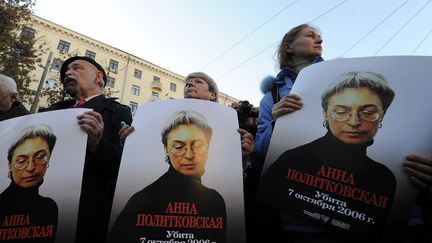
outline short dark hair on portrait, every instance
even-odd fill
[[[51,154],[56,142],[56,137],[53,133],[51,127],[45,124],[40,124],[38,125],[31,125],[23,129],[13,142],[8,151],[8,160],[10,164],[11,162],[13,153],[17,147],[26,141],[26,140],[38,137],[40,137],[46,141],[48,145],[50,154]]]
[[[377,95],[380,99],[382,103],[384,114],[392,102],[395,96],[395,92],[389,87],[388,83],[383,75],[372,72],[360,71],[350,72],[344,73],[338,76],[326,89],[323,93],[321,97],[321,105],[324,111],[327,111],[328,103],[329,99],[335,94],[340,92],[347,88],[367,88]]]
[[[182,125],[194,125],[202,129],[206,136],[208,142],[210,142],[212,135],[212,129],[209,125],[205,117],[202,115],[194,111],[177,111],[171,115],[163,129],[161,133],[162,137],[162,142],[165,147],[167,146],[167,142],[169,133],[174,129]]]

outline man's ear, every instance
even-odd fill
[[[99,86],[103,88],[104,86],[103,73],[101,71],[97,71],[96,74],[95,83]]]
[[[11,99],[11,101],[12,103],[16,101],[18,97],[18,94],[16,93],[14,93],[10,95]]]

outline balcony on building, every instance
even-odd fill
[[[152,89],[156,91],[160,91],[158,92],[162,91],[162,83],[158,80],[154,80],[153,82],[152,80],[151,87]]]

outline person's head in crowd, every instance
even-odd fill
[[[317,57],[321,57],[322,53],[322,47],[321,45],[323,41],[321,38],[321,34],[318,28],[314,27],[309,24],[302,24],[293,28],[286,33],[280,43],[277,50],[277,54],[279,63],[279,68],[282,69],[287,68],[296,69],[298,64],[307,61],[311,61]]]
[[[166,162],[170,164],[176,171],[184,175],[199,178],[204,174],[206,162],[208,157],[208,151],[212,135],[212,129],[207,122],[206,118],[202,115],[193,111],[179,111],[171,115],[161,133],[164,149],[166,156]]]
[[[337,138],[343,142],[349,144],[363,144],[372,140],[381,126],[385,114],[393,100],[395,95],[394,91],[389,87],[387,82],[382,75],[372,72],[350,72],[344,73],[337,77],[335,81],[329,85],[322,95],[322,100],[321,105],[323,109],[324,119],[324,126]]]
[[[37,186],[42,182],[47,169],[48,168],[51,155],[56,142],[56,137],[53,133],[51,128],[47,125],[41,124],[39,125],[32,125],[23,129],[13,142],[9,148],[7,157],[9,170],[9,176],[15,184],[23,188],[29,188]]]
[[[66,92],[73,97],[77,99],[82,99],[102,93],[105,86],[107,82],[107,76],[104,69],[101,65],[91,58],[84,56],[75,56],[66,60],[62,65],[60,71],[60,78]]]
[[[13,104],[17,99],[18,94],[17,90],[17,86],[14,80],[6,75],[0,74],[0,113],[5,113],[10,110]]]
[[[217,102],[218,100],[218,88],[215,82],[211,77],[206,74],[202,72],[195,72],[188,75],[185,79],[184,98],[192,98],[212,101]]]
[[[259,108],[255,107],[246,100],[242,101],[240,101],[232,104],[232,106],[237,112],[239,124],[239,127],[249,132],[250,133],[255,136],[257,131],[257,124],[258,120]]]

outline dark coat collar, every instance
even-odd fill
[[[102,94],[91,99],[82,106],[82,108],[90,108],[97,112],[101,113],[104,109],[116,100],[118,98],[107,98]],[[45,109],[41,109],[40,112],[55,110],[71,108],[74,104],[75,106],[76,100],[74,99],[68,99],[70,100],[66,100],[58,102]]]
[[[100,113],[108,106],[116,100],[118,98],[107,98],[102,94],[100,95],[95,97],[91,99],[84,104],[83,108],[90,108],[99,113]]]
[[[25,115],[30,114],[30,113],[24,106],[21,102],[17,101],[15,101],[12,105],[10,109],[6,112],[4,113],[0,113],[0,121],[1,121],[12,118]]]

